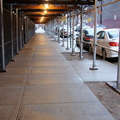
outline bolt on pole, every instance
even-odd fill
[[[120,90],[120,44],[119,46],[118,58],[118,62],[117,75],[117,88],[119,88]],[[120,43],[120,29],[119,31],[119,45]]]
[[[96,46],[97,34],[96,36],[97,30],[97,0],[95,0],[94,11],[94,46],[93,44],[94,48],[93,59],[92,69],[91,67],[90,70],[98,70],[98,68],[96,68]]]

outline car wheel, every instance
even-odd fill
[[[107,54],[105,50],[106,49],[102,49],[102,58],[105,60],[107,56]]]
[[[93,53],[93,50],[91,44],[89,47],[89,52],[92,53]]]

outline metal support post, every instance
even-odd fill
[[[54,22],[52,18],[52,38],[54,38],[54,33],[53,35],[54,29]]]
[[[59,42],[59,19],[57,19],[57,24],[58,22],[57,27],[57,42]]]
[[[47,34],[47,22],[45,25],[45,31]]]
[[[100,16],[100,24],[102,24],[102,15],[101,13]],[[101,7],[103,3],[102,2],[104,1],[101,0]],[[102,14],[102,6],[101,8],[101,12]]]
[[[49,34],[48,23],[47,24],[47,34]]]
[[[51,38],[52,36],[52,19],[50,25],[51,28],[50,33]]]
[[[51,20],[49,25],[50,29],[49,28],[50,32],[50,37],[51,35]]]
[[[52,38],[54,38],[54,19],[52,19]]]
[[[97,34],[96,36],[97,32],[97,0],[95,0],[94,11],[94,47],[93,60],[92,68],[89,69],[92,70],[98,70],[98,68],[96,68],[96,46]]]
[[[50,21],[49,23],[49,37],[50,35]]]
[[[48,22],[46,28],[47,28],[46,31],[47,35],[49,31],[48,30]]]
[[[50,35],[52,38],[52,19],[50,22],[50,29],[51,27],[50,31]]]
[[[16,7],[16,52],[18,55],[18,48],[19,50],[18,46],[19,42],[18,44],[18,9]]]
[[[81,32],[79,34],[79,41],[80,51],[80,55],[79,55],[81,60],[82,58],[83,60],[83,8],[82,6],[81,13],[81,23],[80,30]]]
[[[117,88],[120,89],[120,45],[119,47],[118,58],[118,62],[117,75]],[[119,31],[119,45],[120,43],[120,29]]]
[[[53,36],[54,40],[55,38],[56,33],[54,32],[56,32],[55,21],[53,18]]]
[[[53,39],[54,37],[54,32],[55,28],[54,23],[54,18],[53,21]]]
[[[20,49],[22,49],[22,14],[20,12]]]
[[[22,48],[24,45],[24,32],[23,21],[24,17],[22,15]]]
[[[48,24],[48,35],[50,35],[50,21]]]
[[[26,19],[26,37],[28,43],[29,38],[28,25],[28,16]]]
[[[74,56],[76,55],[74,49],[74,21],[75,15],[75,11],[73,9],[73,13],[72,17],[73,15],[72,28],[72,50],[71,55]]]
[[[11,61],[14,61],[14,57],[13,59],[14,55],[14,51],[13,40],[13,5],[11,3],[10,9],[11,21]]]
[[[1,45],[1,51],[0,49],[1,55],[1,61],[2,59],[1,63],[2,61],[0,71],[2,72],[6,72],[5,63],[5,56],[4,43],[4,30],[3,17],[3,0],[0,0],[0,39],[1,43],[0,41]]]
[[[71,11],[70,14],[70,49],[71,47],[71,29],[72,31],[71,22]]]
[[[49,24],[48,22],[47,29],[48,30],[47,33],[49,36]]]
[[[63,35],[62,38],[63,36],[62,45],[63,47],[64,45],[64,40],[65,42],[64,35],[64,20],[63,22],[63,27],[62,25],[63,29],[62,27],[63,31],[62,30],[63,34],[62,32]],[[63,16],[64,18],[64,15]]]
[[[69,40],[68,42],[69,35],[68,28],[69,23],[68,25],[68,12],[67,15],[67,46],[66,50],[69,50],[69,42],[68,44]]]
[[[49,23],[49,34],[51,37],[51,23]]]
[[[55,18],[55,41],[59,41],[57,39],[57,30],[58,32],[57,20]]]
[[[27,18],[25,16],[25,45],[27,42],[27,19],[26,21]]]
[[[58,29],[59,33],[58,36],[59,36],[58,43],[60,43],[60,28],[61,22],[59,17],[59,24]]]
[[[56,41],[56,23],[54,18],[54,38]]]

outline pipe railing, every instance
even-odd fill
[[[119,53],[117,50],[114,50],[104,46],[97,44],[95,45],[106,49],[112,51]],[[84,43],[88,44],[92,44],[93,46],[93,43],[82,41]]]

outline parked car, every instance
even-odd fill
[[[103,59],[114,57],[118,57],[118,53],[104,48],[105,47],[106,47],[113,50],[118,51],[119,43],[119,29],[108,29],[100,31],[97,33],[97,41],[96,41],[98,45],[105,46],[103,47],[97,46],[96,49],[96,53],[101,56],[103,57]],[[93,51],[93,46],[91,43],[90,50],[92,53]],[[92,43],[95,41],[92,39],[91,42]]]
[[[90,44],[87,44],[91,42],[90,41],[93,39],[94,35],[94,28],[89,28],[91,29],[83,29],[83,49],[88,50],[89,50]],[[77,36],[76,43],[79,48],[79,41]],[[97,32],[101,30],[103,30],[103,28],[97,28]],[[84,42],[88,42],[86,43]]]
[[[90,41],[94,36],[94,29],[87,29],[83,30],[84,35],[83,33],[83,41],[86,42],[90,42]],[[85,43],[83,43],[83,49],[88,50],[89,50],[89,44]]]
[[[70,33],[70,28],[68,26],[68,34],[67,32],[67,28],[66,26],[63,30],[63,27],[60,31],[60,37],[64,38],[63,37],[63,36],[66,37],[70,37],[72,34],[72,29]]]
[[[54,30],[55,35],[57,35],[60,29],[61,31],[62,27],[63,26],[56,26],[55,25]]]
[[[94,34],[94,29],[83,29],[83,41],[86,42],[91,42],[89,41],[93,38]],[[85,43],[83,43],[83,49],[89,50],[89,44]],[[79,38],[77,36],[76,40],[76,44],[79,48]]]

